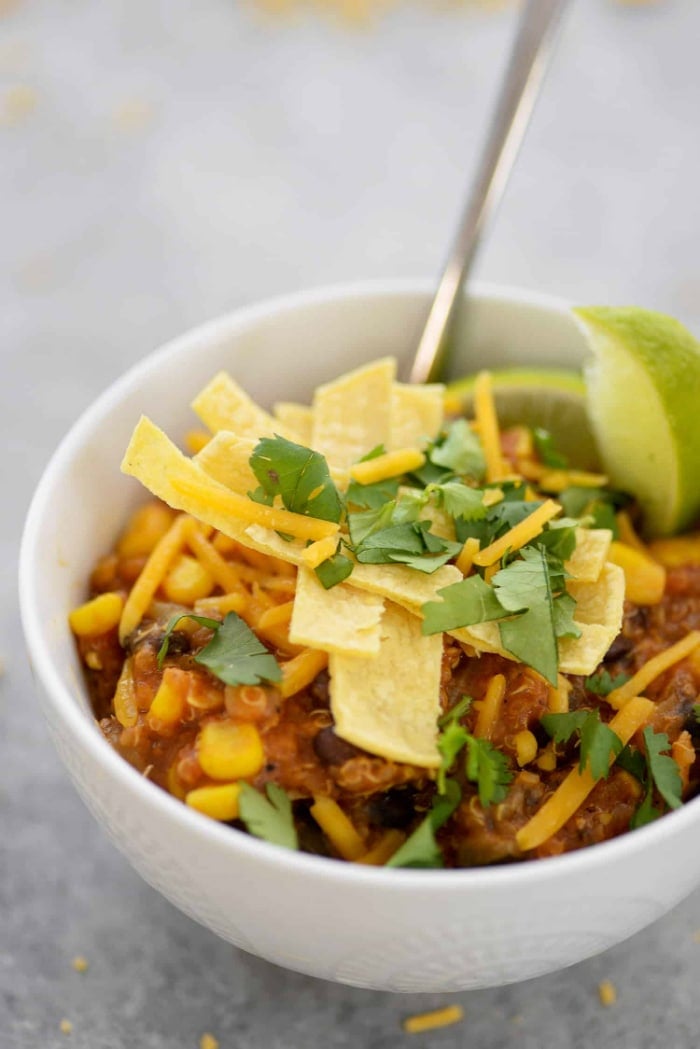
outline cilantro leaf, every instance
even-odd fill
[[[275,783],[266,783],[266,796],[245,782],[240,782],[239,811],[241,819],[250,833],[263,840],[291,849],[298,849],[298,839],[292,812],[291,801],[283,789]]]
[[[396,498],[401,481],[397,478],[392,478],[370,484],[363,485],[356,481],[351,481],[346,492],[346,501],[348,505],[370,509],[379,509],[386,503]]]
[[[466,730],[455,720],[451,720],[438,738],[437,746],[441,756],[441,764],[438,771],[437,780],[438,791],[441,795],[445,793],[446,787],[446,774],[452,767],[458,755],[467,743],[470,737]]]
[[[444,866],[444,858],[435,838],[435,833],[446,823],[461,801],[461,790],[456,780],[447,780],[444,794],[435,796],[431,810],[425,818],[386,864],[387,867],[397,868],[439,868]]]
[[[466,521],[474,521],[482,519],[487,515],[488,509],[483,502],[483,489],[472,488],[455,480],[441,484],[434,484],[427,487],[426,492],[436,498],[437,505],[443,507],[450,516],[456,519],[461,518]]]
[[[613,538],[618,540],[619,534],[615,517],[615,511],[629,504],[630,499],[625,493],[612,489],[575,486],[571,486],[556,495],[567,516],[576,518],[591,517],[591,527],[600,528],[609,528],[613,533]]]
[[[350,576],[353,570],[353,562],[337,550],[336,554],[322,562],[314,571],[319,581],[326,590],[330,589],[338,584],[342,582]]]
[[[339,523],[343,510],[342,499],[331,478],[326,460],[321,454],[278,436],[260,439],[250,458],[250,465],[264,492],[269,496],[280,495],[284,506],[293,512]]]
[[[196,662],[210,670],[216,677],[230,685],[244,684],[255,685],[263,681],[275,682],[281,680],[282,671],[274,656],[269,652],[243,620],[234,612],[229,612],[222,623],[218,623],[214,637],[194,658]]]
[[[643,736],[646,748],[646,754],[649,773],[660,795],[672,809],[680,807],[682,803],[682,781],[677,763],[671,756],[663,753],[672,747],[666,733],[655,733],[650,725],[644,729]]]
[[[216,632],[222,625],[220,620],[210,618],[188,613],[174,615],[168,624],[160,647],[157,654],[157,665],[161,670],[169,648],[170,638],[178,623],[184,619],[192,619],[201,626],[206,627]]]
[[[553,599],[546,555],[543,549],[526,547],[521,551],[522,559],[513,563],[495,574],[492,581],[499,603],[511,612],[521,612],[519,616],[499,622],[500,637],[504,648],[519,660],[536,670],[552,684],[556,685],[558,669],[558,651],[554,620]]]
[[[579,771],[583,772],[587,765],[594,779],[607,778],[610,770],[610,757],[617,758],[624,746],[614,731],[606,724],[602,722],[598,711],[580,710],[566,713],[544,715],[540,720],[545,730],[556,743],[566,743],[575,733],[579,732],[580,740]]]
[[[473,575],[439,590],[438,595],[443,600],[424,603],[421,610],[423,614],[422,630],[423,634],[429,635],[502,618],[510,614],[499,602],[493,588],[477,575]]]
[[[393,519],[396,502],[392,499],[378,507],[348,514],[348,527],[353,545],[357,547],[366,539],[374,533],[392,527],[395,523]]]
[[[488,741],[484,739],[468,736],[467,744],[468,748],[466,767],[466,773],[469,780],[477,784],[479,800],[483,807],[502,802],[506,797],[509,785],[514,775],[509,771],[506,757]]]
[[[700,703],[695,703],[692,707],[692,713],[694,718],[696,722],[700,723]]]
[[[461,549],[461,544],[445,540],[429,532],[430,522],[424,521],[393,525],[366,534],[360,543],[355,545],[354,552],[359,562],[371,564],[387,564],[398,563],[407,565],[416,570],[430,574],[456,556]]]
[[[458,702],[441,716],[438,720],[438,727],[443,730],[450,722],[459,720],[470,708],[473,702],[473,698],[465,694]]]
[[[554,598],[552,608],[555,634],[557,638],[570,637],[576,638],[581,636],[581,629],[573,618],[576,607],[576,600],[566,591]]]
[[[568,560],[574,552],[577,543],[576,530],[580,521],[568,518],[564,518],[556,521],[550,521],[545,529],[537,538],[537,544],[544,546],[549,556],[557,559],[563,562]]]
[[[625,770],[635,777],[641,783],[645,785],[647,768],[645,757],[640,751],[627,744],[622,750],[618,756],[616,763],[618,767]]]
[[[652,784],[649,782],[643,799],[630,820],[630,829],[636,829],[654,821],[660,817],[663,813],[658,808],[653,805],[653,793]]]
[[[446,435],[429,447],[427,454],[431,463],[445,468],[455,474],[481,479],[484,475],[486,467],[484,455],[480,441],[465,419],[459,418],[449,426]]]
[[[622,673],[613,678],[608,670],[603,668],[584,680],[584,686],[588,691],[601,696],[607,696],[614,690],[623,685],[630,679],[629,675]]]
[[[549,431],[540,427],[538,427],[532,430],[535,448],[540,459],[544,465],[554,469],[564,469],[568,466],[568,462],[567,458],[556,450],[554,438]]]

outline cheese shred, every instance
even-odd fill
[[[631,679],[618,688],[611,691],[607,697],[607,701],[615,710],[620,710],[636,695],[643,693],[650,683],[665,671],[695,650],[700,643],[700,631],[691,631],[686,637],[649,660],[644,665]]]
[[[473,559],[473,563],[481,567],[488,567],[497,561],[508,551],[512,552],[534,539],[543,529],[545,524],[557,515],[561,510],[560,504],[552,500],[547,500],[527,517],[509,530],[500,538],[476,554]]]
[[[454,1004],[442,1008],[408,1017],[402,1022],[403,1030],[407,1033],[413,1034],[420,1033],[452,1025],[461,1022],[464,1017],[464,1011],[461,1005]]]

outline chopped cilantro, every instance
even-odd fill
[[[473,702],[473,698],[465,694],[458,702],[441,716],[438,720],[438,727],[443,730],[450,722],[459,720],[470,708]]]
[[[514,775],[509,771],[506,757],[488,741],[468,735],[467,743],[468,751],[466,766],[466,773],[469,780],[477,784],[478,794],[481,805],[485,807],[502,802],[506,798],[508,787]]]
[[[510,613],[520,613],[512,618],[499,622],[500,637],[504,648],[519,660],[535,669],[553,685],[557,683],[558,663],[558,651],[554,617],[552,589],[546,555],[543,549],[527,547],[521,551],[522,559],[514,562],[494,575],[492,582],[498,601]]]
[[[359,562],[371,564],[389,564],[396,563],[408,565],[416,570],[430,574],[446,563],[458,554],[461,548],[461,544],[442,539],[429,532],[430,522],[424,521],[393,525],[368,532],[354,547],[354,552]],[[352,536],[352,519],[358,515],[350,515]]]
[[[438,595],[443,600],[425,603],[422,607],[423,618],[422,627],[423,634],[429,635],[502,618],[510,614],[499,602],[493,588],[477,575],[473,575],[439,590]]]
[[[696,722],[700,723],[700,703],[695,703],[692,707],[692,713],[694,718]]]
[[[291,849],[298,849],[298,840],[292,812],[291,801],[283,789],[275,783],[266,783],[266,796],[245,782],[240,782],[239,807],[240,818],[244,822],[249,833],[266,841]]]
[[[451,720],[439,737],[437,745],[441,756],[441,763],[437,777],[438,792],[444,795],[446,788],[446,775],[453,766],[458,755],[470,739],[469,733],[455,720]]]
[[[643,731],[648,769],[651,777],[660,795],[672,809],[680,807],[682,803],[682,782],[678,766],[674,758],[664,753],[672,748],[666,733],[655,733],[651,726],[647,726]]]
[[[474,488],[457,481],[451,481],[440,484],[434,484],[427,487],[426,492],[435,498],[437,505],[444,508],[448,515],[456,519],[460,518],[466,521],[474,521],[482,519],[487,515],[488,509],[483,503],[483,497],[484,493],[482,489]]]
[[[615,517],[616,510],[628,505],[630,500],[627,495],[619,491],[611,489],[576,486],[570,486],[556,496],[562,506],[566,515],[575,518],[589,517],[591,521],[591,527],[600,528],[607,528],[613,532],[613,538],[620,538]]]
[[[446,468],[454,474],[481,479],[485,472],[485,460],[480,441],[465,419],[459,418],[450,425],[444,437],[429,447],[428,458],[433,464]]]
[[[532,433],[536,451],[542,463],[547,466],[554,469],[564,469],[568,466],[568,462],[567,458],[556,450],[554,438],[550,432],[543,428],[538,427],[533,429]]]
[[[346,492],[346,501],[349,506],[371,509],[379,509],[386,503],[395,499],[397,495],[400,482],[398,478],[391,478],[367,485],[363,485],[356,481],[351,481]]]
[[[315,574],[324,588],[328,590],[347,579],[351,574],[353,570],[353,562],[337,550],[336,554],[322,562],[315,570]]]
[[[250,458],[250,465],[264,492],[268,497],[280,496],[284,505],[289,511],[339,523],[343,512],[343,501],[331,478],[326,460],[321,454],[278,436],[260,439]]]
[[[577,638],[581,636],[581,630],[578,624],[573,618],[576,607],[576,601],[568,592],[563,592],[554,598],[552,605],[554,631],[557,638],[571,637]]]
[[[544,715],[541,719],[542,726],[555,743],[566,743],[577,731],[580,738],[579,771],[583,772],[587,765],[594,779],[608,778],[611,756],[616,759],[624,747],[614,731],[606,724],[602,722],[598,711],[580,710],[566,713]]]
[[[603,668],[584,680],[584,687],[591,693],[602,696],[607,696],[614,690],[620,687],[630,680],[630,676],[624,673],[619,674],[613,678],[608,670]]]
[[[456,780],[448,780],[445,784],[445,792],[441,795],[436,795],[430,812],[388,862],[385,866],[396,868],[440,868],[444,866],[444,858],[435,838],[435,833],[446,823],[461,801],[461,790]]]
[[[160,668],[167,654],[170,637],[178,622],[184,619],[192,619],[215,632],[211,641],[194,656],[194,660],[224,682],[231,685],[244,684],[255,685],[263,681],[275,682],[281,680],[282,670],[273,655],[269,652],[243,620],[235,612],[229,612],[223,622],[187,613],[173,617],[167,627],[163,642],[156,658]]]

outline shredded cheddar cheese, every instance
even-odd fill
[[[587,766],[581,774],[576,766],[531,819],[515,834],[518,847],[524,852],[537,848],[563,827],[585,800],[598,781],[592,775]],[[609,727],[618,737],[623,745],[627,744],[636,731],[647,723],[655,705],[647,699],[636,697],[630,699],[626,705],[609,723]]]
[[[181,514],[175,520],[166,534],[160,539],[130,592],[122,612],[119,627],[120,642],[124,644],[125,640],[140,623],[148,608],[158,588],[164,579],[175,558],[182,552],[191,526],[189,517]]]
[[[491,483],[503,479],[506,473],[501,451],[499,427],[493,395],[491,377],[488,372],[481,372],[476,379],[474,389],[475,418],[486,461],[486,480]]]
[[[403,1022],[403,1028],[406,1033],[416,1034],[448,1026],[460,1022],[464,1017],[464,1010],[460,1005],[454,1004],[442,1008],[408,1017]]]
[[[636,695],[642,694],[651,682],[676,663],[692,653],[700,643],[700,631],[692,631],[683,639],[649,660],[631,679],[618,688],[611,691],[607,697],[607,702],[615,709],[620,710]]]
[[[334,534],[323,539],[318,540],[305,549],[302,554],[302,558],[305,565],[310,569],[315,569],[326,560],[334,555],[338,544],[338,539]]]
[[[543,529],[545,524],[561,511],[561,505],[552,500],[546,500],[542,505],[532,512],[529,516],[509,530],[501,537],[479,552],[473,557],[474,564],[484,568],[499,560],[508,551],[512,552],[534,539]]]
[[[341,856],[347,860],[358,860],[366,851],[365,843],[348,817],[334,800],[329,797],[321,796],[315,798],[314,803],[309,810],[311,814]]]
[[[362,462],[356,463],[350,470],[350,475],[354,480],[363,485],[373,484],[383,480],[409,473],[421,468],[425,463],[425,455],[416,448],[404,448],[383,454]]]
[[[503,674],[496,674],[489,681],[484,699],[475,705],[478,711],[478,715],[473,735],[486,739],[490,739],[500,714],[503,701],[505,695],[506,681]]]

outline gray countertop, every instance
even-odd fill
[[[120,372],[162,341],[207,317],[269,295],[344,279],[433,274],[439,267],[485,121],[513,22],[509,9],[432,1],[397,4],[372,26],[354,29],[318,14],[278,20],[239,0],[52,0],[0,1],[0,279],[2,479],[0,645],[5,667],[0,692],[0,1047],[195,1049],[204,1030],[213,1032],[224,1049],[426,1045],[478,1049],[614,1046],[629,1049],[695,1046],[700,948],[700,892],[627,944],[560,974],[508,988],[450,996],[396,996],[330,985],[278,969],[233,949],[179,913],[139,879],[101,834],[68,782],[46,736],[31,682],[18,623],[15,566],[22,518],[44,462],[78,413]],[[700,219],[697,204],[700,164],[698,125],[700,5],[682,0],[632,7],[608,0],[576,4],[510,190],[480,264],[479,276],[587,301],[643,304],[671,312],[700,331]],[[449,1001],[464,1004],[463,1024],[412,1040],[399,1027],[402,1016]],[[618,1003],[605,1010],[598,1001],[598,983],[608,978],[618,989]],[[70,963],[77,954],[91,963],[82,975]],[[61,1018],[72,1021],[72,1035],[60,1032]]]

